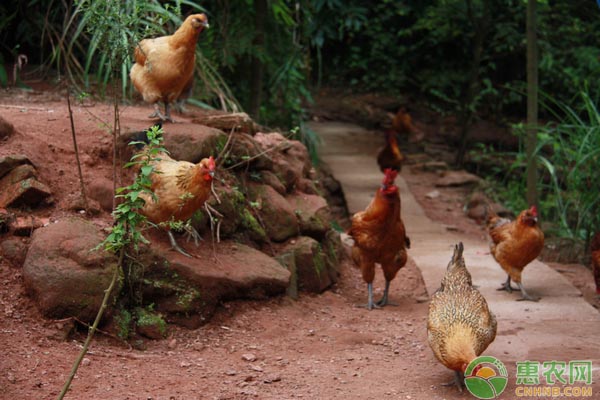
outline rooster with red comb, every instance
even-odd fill
[[[376,191],[375,196],[365,210],[357,213],[352,218],[352,225],[348,233],[354,240],[354,245],[352,249],[352,256],[355,263],[360,267],[362,276],[368,287],[368,301],[366,306],[369,310],[391,304],[389,300],[389,292],[390,284],[398,272],[407,263],[407,255],[406,250],[410,245],[401,216],[401,202],[398,188],[394,183],[398,172],[391,169],[385,169],[381,187]],[[386,282],[385,290],[382,298],[376,303],[373,299],[373,283],[376,263],[380,264],[383,270]]]
[[[505,290],[510,293],[514,290],[520,290],[522,296],[519,300],[539,301],[539,297],[532,296],[527,293],[521,281],[521,276],[524,268],[532,261],[537,258],[543,249],[544,241],[544,234],[538,224],[538,216],[537,209],[535,204],[528,209],[522,211],[515,221],[501,218],[490,209],[488,217],[488,232],[492,241],[490,248],[493,257],[508,275],[507,280],[499,290]],[[515,289],[511,286],[511,280],[519,287]]]

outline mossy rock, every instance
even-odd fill
[[[256,206],[262,223],[269,238],[276,242],[282,242],[299,234],[299,225],[297,217],[293,208],[285,198],[269,185],[250,184],[248,188],[251,200]]]
[[[147,308],[139,307],[135,309],[136,327],[137,332],[141,335],[151,339],[161,339],[167,336],[167,323],[161,314]]]
[[[139,262],[145,267],[143,286],[143,299],[148,304],[155,304],[155,310],[163,315],[168,322],[174,323],[190,328],[196,328],[207,322],[212,316],[220,301],[241,298],[261,299],[272,295],[284,293],[289,283],[290,273],[275,260],[263,253],[247,246],[229,241],[223,241],[213,246],[202,242],[197,248],[192,245],[184,246],[194,257],[186,257],[170,249],[167,241],[156,240],[150,237],[153,242],[152,248],[145,248]]]
[[[330,273],[331,264],[329,259],[321,244],[314,239],[309,237],[299,237],[288,242],[279,254],[277,258],[291,270],[295,269],[297,275],[298,289],[302,291],[317,293],[321,293],[336,281],[332,277],[337,278],[337,273]],[[294,263],[294,266],[291,265],[291,259]],[[290,254],[294,257],[290,259]]]

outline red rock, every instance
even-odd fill
[[[287,199],[282,196],[274,189],[270,186],[264,185],[250,184],[249,188],[251,200],[257,203],[260,217],[267,234],[273,241],[282,242],[299,234],[299,226],[297,217],[294,209]]]
[[[293,208],[298,220],[301,233],[303,235],[312,237],[320,241],[329,229],[329,222],[330,218],[329,208],[325,199],[319,196],[297,192],[287,197],[289,202]]]
[[[73,218],[66,219],[35,231],[23,267],[23,278],[26,290],[33,298],[37,307],[44,316],[58,319],[72,317],[76,317],[84,321],[92,321],[96,315],[117,264],[117,257],[102,250],[93,251],[105,237],[96,226],[84,220]],[[113,292],[114,297],[119,291],[118,287]],[[114,304],[111,299],[108,304]]]
[[[32,177],[22,181],[4,186],[0,186],[0,207],[6,207],[23,205],[34,206],[38,205],[45,199],[51,196],[52,193],[48,187]]]
[[[13,220],[10,224],[10,229],[14,235],[19,236],[30,236],[34,230],[40,228],[49,224],[50,222],[48,218],[38,218],[31,216],[27,217],[18,217]]]
[[[9,156],[0,157],[0,177],[2,177],[15,168],[20,165],[27,164],[32,164],[30,160],[24,155],[7,155]]]

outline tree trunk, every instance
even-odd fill
[[[461,107],[461,114],[459,120],[459,125],[461,130],[460,135],[459,148],[456,156],[455,163],[458,167],[463,165],[466,153],[468,140],[468,131],[470,127],[474,111],[472,107],[478,88],[479,72],[485,39],[490,29],[491,21],[491,8],[490,0],[483,1],[482,6],[482,17],[476,18],[473,11],[471,0],[466,0],[469,18],[472,22],[475,29],[475,34],[473,46],[473,53],[468,80],[465,87]]]
[[[537,163],[534,155],[537,144],[538,102],[538,59],[537,48],[536,25],[536,0],[528,0],[527,15],[527,85],[527,126],[525,148],[528,161],[527,168],[527,201],[529,205],[537,205]]]
[[[250,99],[248,112],[255,121],[259,121],[259,114],[262,97],[264,70],[264,66],[260,58],[255,55],[252,59],[251,71],[252,75]],[[267,13],[267,0],[254,0],[255,22],[255,37],[253,41],[254,48],[260,48],[264,47],[265,41],[265,24]]]

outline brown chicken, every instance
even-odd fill
[[[590,247],[592,260],[592,269],[595,281],[596,288],[596,292],[600,297],[600,232],[597,232],[592,239]]]
[[[378,152],[377,161],[381,171],[383,172],[388,168],[398,171],[400,171],[405,160],[405,157],[400,150],[398,144],[397,135],[402,134],[406,135],[418,132],[412,123],[412,119],[410,115],[404,107],[401,107],[392,119],[392,124],[391,128],[385,131],[386,139],[386,145]]]
[[[370,311],[374,307],[380,307],[390,304],[388,300],[390,283],[395,277],[397,273],[407,262],[406,248],[410,248],[410,242],[405,233],[405,229],[401,216],[401,202],[398,188],[394,183],[398,171],[387,169],[382,185],[377,191],[374,198],[365,210],[357,213],[352,218],[352,225],[349,232],[355,243],[352,249],[352,255],[355,262],[361,269],[362,276],[368,286],[368,302],[366,306]],[[384,294],[381,300],[376,303],[373,302],[373,293],[372,284],[375,273],[375,263],[380,263],[382,267],[386,281]]]
[[[154,199],[150,194],[144,193],[139,196],[145,200],[145,204],[140,213],[145,215],[149,221],[157,225],[163,223],[171,221],[188,221],[196,211],[202,207],[211,194],[211,186],[215,171],[215,161],[212,156],[201,160],[198,164],[182,161],[175,161],[165,153],[160,153],[151,164],[155,169],[151,176],[151,189],[154,194]],[[166,227],[171,244],[174,249],[187,256],[191,256],[178,246],[170,229]],[[198,232],[192,231],[195,238],[199,237]]]
[[[428,320],[427,327],[429,344],[436,358],[446,367],[456,372],[454,382],[461,392],[464,379],[464,373],[470,362],[483,353],[495,338],[497,329],[497,322],[493,313],[489,310],[487,302],[480,292],[473,287],[471,276],[466,267],[463,255],[463,243],[455,246],[454,253],[442,280],[440,289],[432,295],[429,306]]]
[[[501,218],[488,208],[488,232],[492,240],[490,246],[491,254],[508,275],[507,280],[498,290],[505,290],[510,293],[514,289],[510,284],[512,279],[517,285],[522,296],[519,300],[539,301],[539,298],[531,296],[527,293],[521,281],[522,270],[541,253],[544,242],[544,235],[537,223],[537,209],[535,205],[528,209],[521,212],[515,221]]]
[[[143,40],[136,46],[134,54],[135,62],[130,71],[130,77],[136,90],[142,94],[144,101],[154,104],[155,112],[149,116],[152,118],[157,117],[164,121],[173,121],[170,114],[170,104],[185,96],[185,92],[191,89],[196,58],[195,53],[197,40],[200,32],[209,25],[205,14],[196,14],[188,16],[178,30],[172,35]],[[165,105],[165,114],[161,114],[159,104],[161,100]]]

